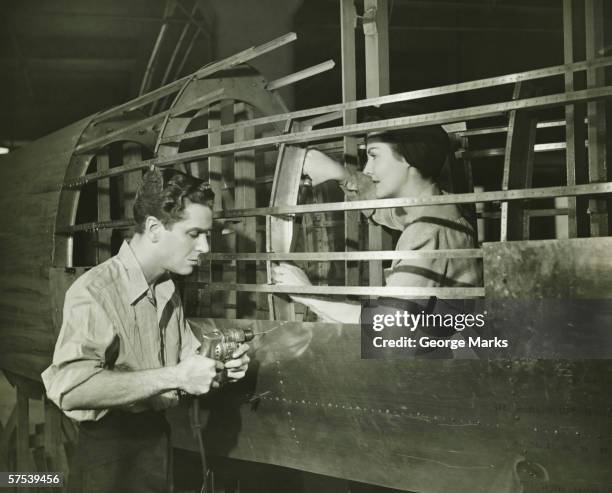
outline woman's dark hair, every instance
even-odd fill
[[[385,131],[378,133],[368,134],[367,140],[376,140],[390,144],[395,152],[406,159],[408,163],[418,169],[425,178],[436,179],[439,175],[442,168],[450,151],[450,142],[447,134],[439,124],[419,127]],[[408,109],[400,104],[392,107],[371,108],[365,113],[364,121],[375,121],[408,116],[414,113],[414,108]]]
[[[214,195],[208,183],[192,176],[172,169],[164,170],[155,168],[146,172],[137,191],[133,208],[133,215],[135,222],[135,232],[143,233],[145,221],[148,216],[153,216],[160,220],[164,226],[169,226],[183,218],[183,212],[186,206],[186,201],[206,206],[213,209]]]

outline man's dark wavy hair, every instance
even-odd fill
[[[448,136],[440,125],[429,125],[418,127],[379,132],[367,135],[367,140],[377,140],[391,144],[393,149],[399,156],[403,156],[409,164],[417,168],[425,178],[437,179],[450,151],[450,144]],[[407,105],[395,104],[385,106],[369,108],[365,111],[363,121],[370,122],[413,115],[417,113],[414,108]]]
[[[143,234],[145,221],[148,216],[153,216],[160,220],[165,228],[184,218],[183,212],[188,202],[203,205],[213,209],[214,195],[208,183],[185,173],[170,169],[162,170],[155,168],[146,172],[137,191],[133,208],[133,215],[135,223],[135,231]]]

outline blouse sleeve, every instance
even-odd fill
[[[407,287],[437,287],[443,285],[445,276],[447,260],[443,258],[413,258],[394,261],[390,269],[385,269],[386,286]],[[396,250],[401,251],[407,250],[412,251],[436,250],[440,248],[440,243],[437,229],[415,224],[405,230],[400,237],[396,246]]]

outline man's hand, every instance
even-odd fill
[[[275,284],[280,284],[296,286],[310,286],[311,283],[306,274],[297,266],[285,263],[281,263],[278,265],[272,267],[272,279]]]
[[[180,362],[175,368],[175,373],[177,380],[178,388],[189,394],[195,395],[199,395],[207,393],[213,385],[213,380],[217,373],[217,369],[222,370],[223,364],[215,360],[197,354],[188,357]]]
[[[322,152],[316,149],[309,149],[306,154],[303,171],[304,174],[310,177],[313,187],[329,180],[344,181],[348,176],[346,169],[339,163],[335,161]]]
[[[241,344],[234,352],[232,355],[232,359],[225,363],[225,367],[230,382],[234,382],[244,377],[246,373],[250,359],[246,353],[249,349],[249,344]]]

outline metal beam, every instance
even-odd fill
[[[215,215],[215,218],[247,217],[254,215],[279,215],[337,211],[421,206],[430,205],[456,204],[507,201],[550,198],[566,196],[574,196],[607,194],[612,193],[612,182],[607,182],[561,187],[545,187],[520,190],[497,191],[459,194],[450,194],[418,198],[400,198],[356,201],[266,208],[257,208],[245,210],[232,210],[224,211],[224,214]]]
[[[475,90],[523,81],[562,75],[569,71],[572,72],[585,70],[589,68],[602,67],[612,65],[612,57],[606,57],[584,62],[555,66],[523,72],[453,84],[431,88],[411,91],[373,98],[354,101],[343,97],[343,103],[329,105],[264,117],[254,119],[248,122],[223,126],[220,130],[225,131],[232,130],[244,126],[256,126],[311,117],[322,114],[339,111],[347,111],[370,106],[376,106],[387,104],[467,91]],[[163,137],[162,143],[172,142],[205,135],[211,131],[206,129]],[[343,78],[347,78],[349,74],[343,74]]]
[[[214,219],[223,220],[244,217],[273,215],[280,216],[287,215],[337,211],[409,207],[433,205],[464,204],[550,198],[570,196],[586,196],[612,193],[612,182],[555,187],[545,187],[520,190],[497,191],[441,195],[426,197],[365,200],[346,202],[338,202],[319,204],[295,205],[228,210],[224,211],[217,210],[213,214]],[[58,228],[55,234],[70,234],[80,231],[88,231],[106,228],[117,228],[134,224],[132,219],[100,223],[86,223]]]
[[[606,128],[607,124],[606,117],[607,110],[605,102],[593,101],[587,104],[588,128],[588,171],[590,183],[606,181],[608,173],[607,168],[608,157],[607,152],[607,142],[608,137]],[[586,36],[586,60],[598,59],[600,50],[604,48],[604,13],[602,0],[585,0]],[[608,202],[603,200],[590,200],[589,205],[591,236],[605,236],[609,235],[608,218]],[[597,87],[605,84],[606,76],[605,71],[600,69],[588,69],[587,74],[587,88]]]
[[[448,132],[461,137],[465,137],[490,134],[503,133],[507,132],[508,127],[504,125],[494,126],[477,129],[460,130],[455,132],[452,131]],[[537,127],[538,129],[543,128],[548,128],[563,127],[567,124],[565,120],[550,120],[546,121],[538,122]]]
[[[504,4],[497,2],[493,4],[480,2],[467,2],[463,0],[460,2],[438,1],[433,2],[430,0],[394,0],[394,6],[399,7],[405,6],[413,8],[420,8],[439,9],[448,8],[454,10],[503,11],[512,11],[530,13],[535,13],[539,12],[548,15],[555,14],[559,11],[559,7],[552,5],[551,6]]]
[[[482,258],[482,249],[460,249],[458,250],[405,250],[399,251],[395,250],[381,251],[325,252],[253,253],[209,253],[200,255],[203,260],[222,261],[242,260],[261,261],[334,261],[351,260],[355,261],[404,259],[461,258]]]
[[[97,201],[97,214],[98,222],[111,222],[111,198],[110,179],[97,181],[97,189],[96,193]],[[95,232],[97,241],[96,250],[96,263],[98,264],[110,258],[111,256],[111,245],[112,231],[108,229],[102,229]],[[96,155],[96,169],[101,170],[105,170],[110,167],[109,148],[105,148]]]
[[[186,9],[179,0],[177,4],[179,8],[186,16],[189,22],[195,27],[197,31],[204,33],[207,37],[211,37],[210,36],[211,27],[205,24],[206,20],[200,20],[195,17],[197,12],[199,11],[199,0],[195,0],[193,7],[191,12]]]
[[[213,291],[240,291],[293,294],[363,296],[415,297],[415,298],[436,296],[445,299],[461,299],[484,296],[484,287],[463,287],[457,288],[401,287],[361,286],[301,286],[219,283],[208,284],[196,281],[184,281],[189,285],[196,286]]]
[[[260,56],[295,40],[298,36],[294,33],[289,33],[271,41],[245,50],[225,59],[206,65],[191,75],[186,76],[173,82],[125,103],[100,113],[96,117],[96,121],[100,122],[109,117],[130,112],[158,99],[177,91],[187,82],[191,80],[194,74],[197,78],[204,78],[220,71],[248,61]]]
[[[270,207],[296,204],[299,194],[300,179],[302,172],[307,151],[302,147],[282,145],[279,149],[272,188],[270,195]],[[266,218],[266,251],[290,252],[292,247],[294,235],[294,222],[291,218],[280,216],[271,216]],[[271,319],[290,320],[296,320],[295,306],[292,302],[284,297],[268,296],[269,315]],[[286,130],[296,129],[301,130],[309,130],[297,121],[286,124]],[[268,261],[266,267],[268,283],[272,278],[272,266]]]
[[[537,116],[532,112],[524,110],[510,111],[504,159],[502,190],[531,188],[533,169],[533,163]],[[501,206],[501,241],[528,239],[528,219],[525,213],[525,208],[523,202],[503,202]],[[521,82],[516,85],[513,96],[514,99],[520,99],[533,94],[535,90]]]
[[[329,60],[302,70],[267,83],[265,87],[266,89],[272,91],[293,84],[297,82],[327,71],[335,67],[335,62],[332,60]]]
[[[151,84],[153,73],[158,61],[158,54],[168,29],[168,24],[166,20],[171,17],[177,4],[177,0],[167,0],[164,13],[164,21],[159,31],[146,67],[138,94],[139,96],[147,92]]]
[[[355,33],[357,18],[354,0],[340,0],[341,38],[342,80],[342,107],[331,111],[341,110],[343,125],[357,124],[357,113],[354,109],[348,108],[346,104],[357,100],[356,77],[356,58]],[[356,211],[346,211],[344,215],[344,236],[345,250],[349,252],[357,249],[360,243],[359,230],[361,215]],[[344,164],[349,170],[356,171],[358,167],[358,144],[356,138],[349,136],[343,136],[343,150]],[[345,262],[345,285],[356,285],[361,284],[359,267],[356,263]]]
[[[585,124],[586,112],[584,104],[567,105],[565,109],[566,131],[566,181],[568,185],[573,185],[587,182],[587,152],[583,144],[586,138]],[[563,0],[564,54],[564,62],[570,63],[581,58],[584,51],[585,35],[585,25],[584,14],[583,3],[575,0]],[[587,213],[587,202],[584,198],[568,197],[568,238],[588,236],[589,232],[589,221]],[[584,79],[577,74],[568,72],[565,76],[565,91],[571,91],[585,88]]]
[[[177,41],[174,46],[171,56],[166,65],[166,68],[160,84],[162,86],[166,85],[170,77],[170,73],[174,65],[175,61],[182,46],[189,30],[191,23],[185,23]],[[150,114],[156,113],[155,112],[162,101],[160,98],[151,107]],[[189,12],[185,10],[179,0],[176,4],[189,16]],[[198,3],[197,0],[192,8],[191,15],[196,12]]]
[[[387,0],[364,0],[363,29],[364,34],[365,54],[366,96],[368,98],[384,96],[389,94],[390,87],[389,60],[389,34],[388,5]],[[381,226],[369,220],[368,225],[368,250],[382,250],[391,245],[391,238],[389,233],[383,230]],[[383,285],[383,266],[378,262],[370,262],[368,268],[370,285]]]
[[[155,123],[162,120],[167,117],[176,117],[188,112],[198,110],[206,106],[211,103],[219,100],[223,97],[224,89],[222,88],[199,97],[189,102],[189,104],[178,107],[174,107],[120,128],[100,137],[86,141],[78,145],[74,151],[78,154],[85,153],[118,140],[121,136],[136,130],[145,129]]]
[[[498,156],[505,156],[506,148],[491,148],[489,149],[481,149],[470,151],[459,151],[455,154],[457,158],[468,159],[482,158]],[[566,142],[556,142],[552,143],[548,143],[536,144],[534,147],[534,152],[538,153],[549,152],[553,152],[566,150]]]
[[[193,34],[180,62],[174,75],[175,78],[180,76],[183,71],[185,65],[192,51],[199,34],[202,31],[197,30]],[[209,48],[209,56],[211,50]]]
[[[415,127],[497,116],[508,111],[523,109],[541,109],[584,101],[590,101],[612,96],[612,85],[604,87],[498,103],[458,109],[356,124],[262,138],[176,154],[168,157],[156,158],[131,166],[122,165],[107,171],[92,173],[64,183],[64,188],[76,188],[88,183],[105,177],[118,175],[136,169],[143,169],[153,165],[163,167],[209,156],[229,154],[242,150],[271,148],[281,144],[296,144],[321,140],[331,140],[344,136],[365,134],[369,132]]]

